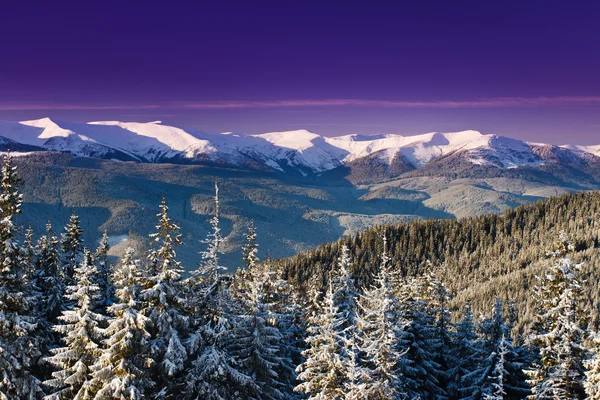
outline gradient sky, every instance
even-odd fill
[[[154,120],[216,132],[231,131],[252,133],[303,128],[327,135],[354,133],[417,133],[474,129],[528,140],[558,143],[600,144],[600,2],[596,1],[346,1],[280,1],[272,2],[250,1],[89,1],[25,2],[3,1],[0,11],[0,119],[17,120],[50,117],[80,121],[108,119],[147,121]]]

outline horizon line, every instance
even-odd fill
[[[45,103],[41,102],[31,103],[0,103],[0,111],[85,110],[148,110],[171,109],[207,110],[281,108],[340,107],[412,108],[452,109],[471,108],[509,108],[532,107],[579,107],[600,106],[600,96],[540,96],[536,97],[508,97],[482,98],[474,100],[442,100],[432,101],[410,100],[383,100],[342,98],[320,99],[272,100],[268,101],[240,100],[208,101],[174,101],[157,104],[98,104]]]

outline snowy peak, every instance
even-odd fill
[[[399,162],[412,168],[418,168],[447,155],[459,157],[475,165],[486,165],[502,168],[510,168],[554,162],[557,158],[551,155],[560,149],[562,158],[600,157],[600,146],[549,146],[549,150],[543,150],[539,145],[471,130],[445,133],[435,132],[412,136],[405,136],[394,134],[362,135],[355,134],[336,137],[326,137],[307,130],[297,130],[248,135],[238,133],[212,134],[163,124],[161,121],[141,122],[99,121],[84,123],[53,120],[48,118],[21,122],[0,122],[0,138],[4,138],[6,143],[16,143],[48,150],[69,152],[77,156],[121,159],[148,162],[213,162],[303,174],[318,174],[363,159],[377,158],[376,165],[386,164],[390,166]]]

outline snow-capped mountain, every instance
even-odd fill
[[[148,162],[214,162],[304,174],[318,174],[346,165],[367,160],[384,168],[400,164],[405,168],[420,168],[443,156],[456,155],[475,165],[486,165],[502,168],[512,168],[544,164],[555,160],[559,151],[573,158],[600,157],[600,146],[555,146],[529,143],[500,136],[472,131],[445,133],[431,133],[414,136],[405,136],[392,134],[372,135],[351,135],[336,137],[326,137],[304,130],[249,135],[229,133],[215,134],[165,125],[159,121],[143,123],[133,122],[103,121],[84,123],[60,121],[44,118],[37,120],[18,122],[0,122],[0,137],[5,143],[0,145],[17,150],[17,146],[26,146],[28,150],[36,149],[69,152],[77,156]]]

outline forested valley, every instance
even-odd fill
[[[184,244],[178,224],[170,218],[166,192],[148,250],[130,249],[118,262],[110,262],[106,234],[98,246],[83,243],[80,218],[74,213],[62,231],[48,225],[46,231],[35,233],[14,223],[22,204],[18,171],[9,155],[5,156],[0,184],[0,399],[502,399],[600,399],[600,337],[596,332],[598,321],[599,193],[566,195],[494,215],[457,220],[429,220],[377,227],[285,260],[258,260],[256,239],[259,234],[252,224],[248,227],[242,267],[235,273],[225,273],[220,261],[222,238],[219,221],[219,189],[215,183],[215,211],[209,236],[200,240],[197,270],[184,273],[176,252]]]

